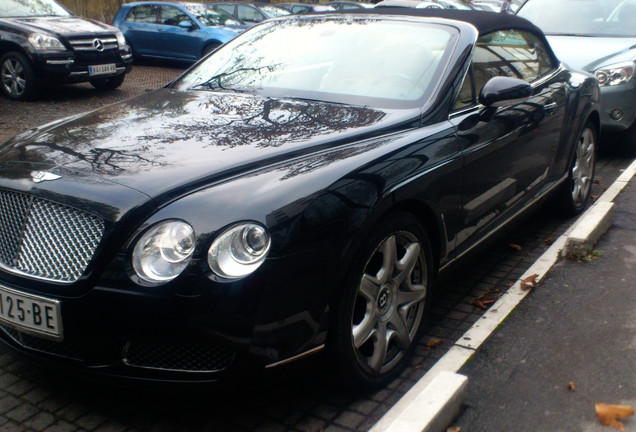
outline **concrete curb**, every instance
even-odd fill
[[[457,373],[501,323],[532,290],[522,288],[522,280],[536,275],[536,281],[540,282],[555,263],[570,250],[574,257],[583,247],[586,255],[589,248],[594,246],[611,225],[615,197],[623,190],[636,173],[636,159],[587,211],[582,214],[568,230],[553,243],[544,253],[498,301],[469,329],[463,335],[454,345],[375,425],[370,432],[443,432],[449,426],[460,409],[464,399],[468,378]]]

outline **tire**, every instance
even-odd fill
[[[39,87],[33,67],[28,58],[24,54],[14,51],[7,53],[0,58],[0,88],[3,94],[9,98],[15,100],[29,100],[34,98],[38,93]]]
[[[91,79],[90,81],[91,85],[97,89],[102,90],[113,90],[119,87],[123,82],[125,78],[125,73],[112,77],[107,78]]]
[[[222,45],[219,43],[210,43],[204,47],[202,54],[202,57],[204,57],[208,55],[210,53],[214,51]]]
[[[570,217],[579,214],[585,209],[590,198],[595,171],[597,144],[597,134],[596,129],[592,122],[588,121],[580,132],[576,143],[574,156],[569,168],[568,178],[561,187],[556,198],[557,210],[564,216]]]
[[[636,156],[636,120],[628,129],[619,136],[619,145],[621,153],[629,157],[632,157]]]
[[[349,273],[344,291],[336,303],[334,320],[330,329],[329,344],[331,358],[341,376],[348,384],[371,389],[385,386],[404,370],[423,327],[425,313],[429,302],[434,272],[431,248],[428,236],[415,217],[408,213],[391,213],[374,227],[360,248]]]

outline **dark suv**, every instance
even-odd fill
[[[121,32],[115,28],[102,23],[73,16],[70,12],[52,0],[1,0],[0,5],[0,88],[3,94],[14,100],[23,100],[33,98],[37,93],[42,82],[68,83],[89,82],[98,89],[114,89],[121,85],[126,74],[131,68],[132,54]]]

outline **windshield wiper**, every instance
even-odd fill
[[[546,36],[564,36],[583,37],[597,37],[598,35],[593,34],[573,33],[545,33]]]

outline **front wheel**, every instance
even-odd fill
[[[561,188],[559,195],[557,197],[557,204],[561,213],[567,216],[573,216],[582,212],[585,208],[591,195],[591,191],[595,172],[597,141],[597,134],[594,125],[588,121],[580,133],[576,145],[574,157],[571,164],[567,180]]]
[[[0,58],[0,87],[3,93],[12,100],[24,100],[33,99],[37,94],[39,89],[34,70],[28,58],[23,54],[19,52],[9,52]]]
[[[336,313],[330,348],[337,367],[345,378],[353,384],[371,388],[384,386],[397,376],[405,367],[419,335],[429,297],[433,274],[432,254],[428,237],[415,217],[407,213],[393,213],[375,226],[354,261],[345,290],[336,307]]]
[[[102,90],[113,90],[121,86],[123,82],[125,77],[124,73],[113,77],[107,78],[91,79],[90,81],[91,85],[97,89]]]

